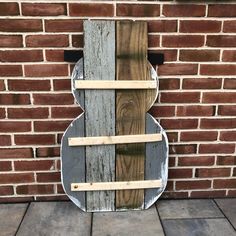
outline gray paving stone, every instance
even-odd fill
[[[70,202],[40,202],[36,203],[31,203],[17,234],[17,236],[53,236],[86,236],[90,235],[91,223],[91,214],[83,212],[72,203]]]
[[[217,204],[221,209],[224,213],[228,219],[234,227],[236,230],[236,198],[231,198],[233,199],[215,199],[215,200]]]
[[[196,199],[198,200],[164,200],[157,202],[157,206],[161,219],[170,219],[191,218],[209,218],[224,217],[223,215],[216,205],[213,200],[203,199],[205,200],[200,200]]]
[[[164,236],[163,230],[158,216],[155,207],[151,207],[150,209],[142,211],[115,212],[101,213],[94,213],[93,221],[92,234],[94,236],[131,236],[135,235],[146,236],[144,235],[151,236]]]
[[[167,220],[163,220],[163,224],[166,236],[177,236],[175,235],[184,236],[235,236],[236,234],[233,228],[227,220],[227,219],[223,218],[221,219],[189,219]]]
[[[24,215],[27,208],[28,204],[1,204],[0,207],[0,235],[3,236],[11,236],[15,234],[20,223]]]

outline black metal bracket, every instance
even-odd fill
[[[76,62],[81,58],[83,57],[83,50],[65,50],[64,53],[64,61],[71,62]],[[164,62],[164,54],[162,53],[154,53],[149,52],[148,55],[148,59],[152,65],[162,65]]]

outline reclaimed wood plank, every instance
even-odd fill
[[[17,236],[35,235],[66,236],[64,235],[75,236],[89,236],[91,228],[91,214],[83,212],[77,208],[70,202],[39,202],[35,203],[31,203],[19,230]]]
[[[147,68],[146,64],[147,56],[147,23],[145,22],[118,21],[116,31],[117,49],[116,80],[146,80],[147,76]],[[147,109],[146,104],[146,95],[143,90],[137,91],[129,90],[116,91],[116,135],[145,134],[145,113]],[[145,150],[145,144],[125,144],[123,145],[116,145],[116,180],[121,181],[144,180]],[[123,191],[116,191],[116,208],[121,210],[129,208],[136,209],[142,209],[144,205],[144,190],[125,190]]]
[[[28,204],[1,204],[0,207],[0,235],[3,236],[10,236],[15,235],[16,232],[21,222],[27,208]]]
[[[85,80],[115,80],[115,21],[84,21],[84,42],[84,72]],[[96,90],[85,90],[85,121],[86,125],[85,129],[86,133],[86,137],[99,136],[115,136],[115,91],[113,90],[102,91]],[[110,182],[115,180],[115,145],[102,145],[100,146],[86,146],[86,182]],[[105,211],[114,210],[115,195],[114,191],[100,191],[96,192],[87,192],[87,211]]]

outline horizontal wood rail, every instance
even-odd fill
[[[71,146],[77,146],[96,145],[101,145],[118,144],[137,143],[155,142],[163,140],[162,139],[162,135],[161,133],[157,133],[155,134],[151,134],[131,135],[126,135],[110,136],[90,137],[76,137],[68,138],[68,145]]]
[[[93,191],[112,190],[122,190],[139,189],[143,189],[158,188],[162,187],[162,180],[160,179],[156,180],[150,180],[130,181],[125,181],[109,182],[105,182],[85,183],[72,183],[71,186],[71,191]]]
[[[76,80],[75,83],[75,88],[78,89],[156,89],[157,87],[157,82],[154,80],[145,81],[135,80],[119,81],[113,80],[115,81],[103,80]]]

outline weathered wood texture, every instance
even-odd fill
[[[116,47],[117,51],[116,80],[147,80],[147,23],[143,22],[119,21],[117,24]],[[120,91],[118,90],[116,94],[116,135],[145,134],[145,114],[147,110],[146,97],[146,90],[135,91],[131,90]],[[145,152],[145,144],[125,144],[116,146],[116,181],[144,180]],[[129,208],[134,209],[143,208],[144,204],[144,190],[125,190],[125,191],[116,191],[116,206],[118,209]]]
[[[73,236],[90,236],[91,214],[83,213],[70,202],[38,202],[36,203],[31,203],[29,208],[26,214],[19,230],[16,236],[28,236],[32,235],[49,236],[66,236],[64,235]]]
[[[84,43],[84,72],[85,80],[115,80],[115,21],[84,21]],[[96,90],[85,90],[85,124],[86,137],[97,136],[111,136],[115,135],[115,91],[113,90],[102,91]],[[115,145],[103,145],[101,146],[86,146],[86,182],[107,182],[115,180]],[[114,199],[115,201],[114,191],[99,191],[95,192],[87,192],[87,211],[104,211],[114,210]]]

